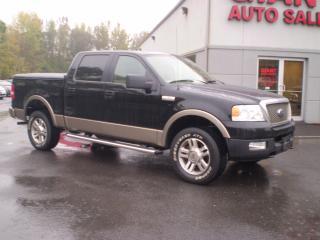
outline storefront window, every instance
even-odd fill
[[[262,90],[272,91],[273,92],[277,93],[278,91],[279,68],[279,62],[278,60],[274,60],[260,59],[259,62],[259,73],[258,88]]]
[[[304,64],[303,60],[280,59],[276,60],[266,59],[259,59],[259,69],[258,88],[262,90],[269,91],[283,96],[289,99],[292,109],[292,114],[297,117],[301,117],[302,111],[303,80]]]

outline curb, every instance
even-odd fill
[[[296,139],[320,139],[320,136],[295,136]]]

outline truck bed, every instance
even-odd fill
[[[29,73],[25,74],[18,74],[13,77],[13,81],[15,88],[15,99],[12,103],[14,108],[24,109],[26,102],[30,96],[40,96],[50,103],[53,108],[54,113],[57,114],[63,115],[64,111],[63,105],[64,99],[64,79],[65,73]]]
[[[64,80],[64,77],[66,73],[29,73],[25,74],[18,74],[14,76],[14,79],[22,79],[26,80],[33,79],[38,79],[51,80],[49,79],[56,80]]]

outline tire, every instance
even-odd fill
[[[46,113],[45,113],[41,111],[36,111],[31,114],[30,119],[28,122],[28,133],[29,139],[34,148],[41,151],[48,151],[54,148],[58,144],[60,136],[60,131],[58,128],[54,127],[51,120]]]
[[[185,181],[196,184],[208,184],[220,176],[225,170],[227,162],[227,155],[217,146],[221,146],[218,137],[210,135],[207,131],[197,128],[188,128],[178,133],[174,139],[171,146],[171,157],[175,164],[175,168],[180,177]]]

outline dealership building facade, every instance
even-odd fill
[[[197,63],[209,72],[214,78],[230,84],[271,91],[285,96],[290,99],[294,115],[296,120],[302,120],[308,123],[320,123],[320,0],[183,0],[158,24],[141,45],[141,51],[156,51],[167,52],[184,56]]]

